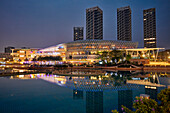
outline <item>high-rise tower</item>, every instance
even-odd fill
[[[86,9],[86,39],[103,39],[103,11],[97,6],[95,7],[94,7]]]
[[[81,40],[83,40],[83,27],[74,27],[74,41]]]
[[[131,10],[129,6],[125,6],[127,7],[122,7],[117,9],[117,40],[128,41],[132,41],[131,30]]]
[[[151,8],[149,9],[143,10],[143,19],[144,33],[144,47],[149,48],[156,48],[156,19],[155,8]]]

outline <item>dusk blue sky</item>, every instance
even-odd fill
[[[73,26],[79,26],[84,27],[84,40],[86,36],[85,34],[86,18],[85,14],[86,9],[91,7],[98,6],[103,10],[103,22],[104,40],[117,40],[117,8],[118,8],[130,5],[132,12],[132,40],[139,42],[139,47],[143,47],[143,10],[150,8],[156,8],[157,36],[157,43],[158,47],[170,48],[170,0],[0,0],[0,52],[3,52],[5,47],[10,46],[18,47],[43,48],[47,47],[61,43],[73,41]]]

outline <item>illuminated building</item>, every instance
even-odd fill
[[[74,27],[74,41],[81,40],[83,40],[83,29],[85,28],[81,27]]]
[[[11,59],[12,59],[12,55],[11,57],[10,53],[0,53],[0,60]]]
[[[170,61],[170,49],[168,49],[163,51],[162,51],[158,53],[158,59],[161,61]]]
[[[95,7],[94,7],[86,9],[86,39],[98,39],[102,40],[103,38],[103,11],[97,6]]]
[[[122,7],[117,9],[117,40],[127,41],[131,41],[132,40],[131,31],[131,10],[129,6],[125,7]]]
[[[149,48],[156,48],[156,15],[155,8],[149,8],[151,9],[147,9],[143,11],[143,18],[144,34],[144,47]]]
[[[21,61],[28,60],[28,61],[33,59],[36,55],[35,53],[40,49],[36,49],[30,48],[32,49],[28,48],[15,48],[17,49],[12,49],[12,51],[11,55],[13,56],[13,60],[16,61]]]
[[[75,41],[61,44],[54,46],[39,50],[37,53],[37,56],[46,56],[44,55],[51,56],[57,56],[57,55],[62,57],[63,59],[63,61],[76,62],[91,62],[98,61],[99,54],[98,53],[105,51],[112,51],[114,49],[118,49],[137,48],[138,43],[136,42],[125,41],[121,41],[103,40],[84,40],[80,41]]]

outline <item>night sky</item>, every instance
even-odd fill
[[[139,47],[143,47],[143,10],[150,8],[156,8],[157,36],[157,43],[158,47],[170,48],[170,0],[0,0],[0,52],[3,52],[5,47],[9,46],[13,46],[18,48],[21,47],[39,48],[43,48],[58,44],[60,43],[69,42],[73,40],[73,27],[80,26],[84,27],[84,40],[85,38],[85,34],[86,18],[85,14],[86,9],[91,7],[98,6],[103,10],[104,40],[117,40],[117,8],[118,8],[130,5],[132,12],[132,41],[139,41]]]

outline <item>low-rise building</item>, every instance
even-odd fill
[[[103,40],[83,40],[79,41],[75,41],[61,44],[54,46],[39,50],[37,53],[37,56],[46,56],[44,55],[51,56],[61,56],[64,62],[65,61],[73,63],[82,62],[80,63],[92,62],[99,61],[99,53],[103,52],[104,51],[111,51],[115,49],[125,49],[129,48],[130,49],[137,48],[138,43],[137,42],[123,41],[104,40]]]
[[[9,59],[7,60],[12,59],[12,55],[11,57],[10,53],[0,53],[0,60],[4,60]]]
[[[11,55],[13,56],[13,60],[16,61],[25,61],[25,60],[29,61],[33,59],[36,55],[36,52],[40,49],[28,48],[15,48],[17,49],[12,49],[12,51]]]

